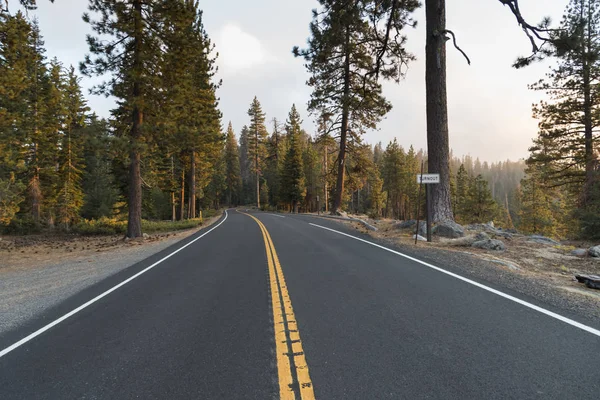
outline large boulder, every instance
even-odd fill
[[[505,244],[502,241],[493,239],[486,239],[488,240],[484,240],[473,242],[472,247],[488,250],[492,250],[499,251],[505,250],[506,248]]]
[[[528,242],[532,242],[541,244],[552,245],[559,245],[560,243],[550,238],[544,236],[538,235],[530,235],[527,240]]]
[[[592,257],[600,257],[600,245],[592,247],[588,250],[588,254]]]
[[[455,222],[451,221],[445,221],[447,222],[442,222],[437,225],[432,229],[432,233],[436,234],[438,236],[450,238],[459,238],[465,236],[463,227]]]

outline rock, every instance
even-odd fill
[[[417,222],[416,220],[407,220],[399,223],[394,226],[395,229],[403,230],[412,229],[413,233]],[[427,232],[426,225],[426,221],[419,221],[419,225],[418,234],[422,236],[426,236]]]
[[[600,257],[600,245],[592,247],[588,250],[588,254],[592,257]]]
[[[428,240],[424,237],[420,235],[416,235],[413,235],[412,238],[414,240],[416,236],[417,240],[420,241],[426,241]]]
[[[455,238],[463,237],[465,236],[463,227],[455,222],[451,221],[445,221],[447,222],[442,222],[437,225],[433,228],[432,233],[442,237]]]
[[[417,221],[415,220],[407,220],[399,223],[394,226],[395,229],[407,229],[415,226]]]
[[[348,218],[348,216],[346,212],[339,210],[335,211],[334,212],[333,210],[332,215],[340,216],[346,218]]]
[[[583,275],[575,275],[575,279],[576,278],[578,282],[583,283],[589,288],[596,289],[600,289],[600,276],[596,275],[585,275],[581,274]],[[600,247],[600,246],[596,246],[596,247]]]
[[[490,239],[489,235],[485,232],[479,232],[475,237],[475,241],[481,241],[488,240]]]
[[[490,226],[493,228],[495,228],[494,223],[495,222],[491,221],[486,224]]]
[[[150,236],[146,233],[143,233],[142,237],[144,238],[142,239],[148,239],[149,237]]]
[[[445,244],[449,246],[455,246],[468,247],[472,246],[473,243],[477,241],[475,236],[474,235],[471,235],[460,238],[447,240],[443,242]]]
[[[493,239],[487,239],[489,240],[484,240],[473,242],[472,247],[488,250],[492,250],[499,251],[507,249],[505,245],[502,241]]]
[[[574,256],[580,257],[584,257],[588,254],[588,250],[586,249],[574,249],[570,254]]]
[[[427,236],[427,225],[425,221],[420,221],[419,223],[418,234],[422,236]]]
[[[541,244],[552,245],[556,245],[560,244],[560,243],[550,238],[544,236],[538,235],[530,235],[527,241]]]

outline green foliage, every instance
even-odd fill
[[[286,126],[289,143],[287,151],[284,158],[281,182],[281,193],[283,200],[292,205],[292,209],[295,213],[298,203],[302,202],[306,192],[303,164],[302,151],[300,139],[300,126],[301,122],[300,117],[296,109],[295,105],[293,105],[288,117]]]
[[[231,122],[229,122],[227,133],[225,149],[225,176],[227,195],[227,204],[230,206],[236,205],[241,203],[241,196],[242,184],[237,140],[236,139]]]
[[[249,166],[250,180],[253,186],[255,195],[254,200],[259,204],[264,197],[261,198],[256,184],[259,183],[265,167],[265,160],[267,155],[266,142],[268,135],[265,125],[265,114],[260,103],[255,96],[247,113],[250,118],[250,124],[247,131],[246,143],[247,145],[247,158]]]

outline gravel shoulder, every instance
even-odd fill
[[[507,251],[489,251],[466,247],[452,247],[443,241],[436,241],[432,243],[420,242],[415,246],[414,240],[409,233],[401,233],[391,227],[391,222],[368,220],[369,223],[377,227],[377,231],[368,230],[364,224],[354,221],[326,218],[331,222],[370,236],[386,246],[435,265],[442,266],[462,275],[474,277],[528,296],[572,314],[580,316],[600,324],[600,290],[589,289],[574,279],[574,273],[600,274],[600,259],[574,257],[569,255],[574,243],[567,245],[551,246],[529,242],[525,239],[516,238],[506,242]]]
[[[0,244],[0,334],[11,330],[82,290],[172,245],[217,221],[221,215],[216,215],[200,227],[183,231],[155,234],[141,240],[123,241],[121,236],[82,237],[76,236],[66,236],[54,237],[42,236],[21,238],[2,237]]]

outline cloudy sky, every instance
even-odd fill
[[[536,81],[548,71],[549,63],[536,65],[523,70],[514,70],[511,65],[515,58],[530,51],[528,40],[519,29],[511,13],[496,0],[458,0],[447,2],[447,26],[457,34],[458,43],[472,59],[470,67],[454,48],[448,47],[448,91],[450,142],[455,154],[478,156],[483,160],[494,161],[527,157],[528,147],[536,132],[537,122],[531,118],[531,105],[541,99],[544,94],[528,91],[527,85]],[[261,102],[269,120],[273,117],[284,120],[293,102],[301,109],[305,129],[314,134],[312,119],[305,111],[311,90],[305,85],[307,77],[302,60],[293,58],[290,49],[295,45],[305,45],[312,10],[318,3],[314,0],[201,0],[206,29],[216,45],[220,56],[218,62],[223,85],[219,92],[224,125],[231,120],[237,133],[248,120],[246,112],[255,94]],[[377,131],[368,133],[366,138],[369,143],[388,142],[395,137],[406,147],[412,144],[419,148],[426,146],[425,93],[424,69],[425,37],[424,9],[414,14],[419,26],[408,31],[408,49],[418,57],[410,66],[406,79],[399,84],[385,83],[384,92],[394,106]],[[55,5],[42,0],[38,10],[31,14],[38,17],[49,57],[56,57],[65,64],[78,64],[87,50],[85,37],[90,28],[80,19],[87,6],[86,0],[56,0]],[[520,5],[527,20],[536,22],[546,15],[558,22],[568,0],[522,0]],[[107,116],[114,103],[109,99],[88,95],[90,105],[99,115]],[[94,79],[83,79],[84,88],[93,85]]]

